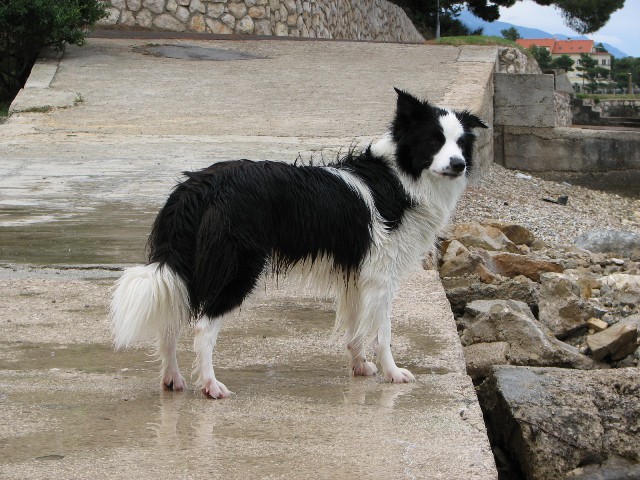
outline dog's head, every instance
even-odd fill
[[[489,128],[481,119],[467,111],[454,111],[433,106],[426,101],[422,101],[403,91],[395,89],[398,95],[396,115],[391,128],[391,133],[396,146],[396,157],[400,169],[417,180],[425,171],[430,175],[447,179],[457,179],[471,170],[473,147],[476,137],[473,130],[477,128]]]

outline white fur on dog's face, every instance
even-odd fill
[[[433,160],[428,170],[431,173],[438,176],[451,176],[450,165],[452,158],[459,158],[464,159],[464,155],[458,141],[465,134],[464,129],[458,117],[451,111],[447,111],[445,115],[439,117],[439,121],[444,135],[445,141],[439,151],[434,155]],[[464,174],[463,170],[460,175]],[[451,177],[456,179],[456,176]]]

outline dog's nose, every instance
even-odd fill
[[[466,166],[466,163],[464,159],[460,157],[452,157],[450,160],[449,168],[455,173],[457,174],[461,174],[464,170]]]

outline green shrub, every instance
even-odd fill
[[[81,45],[85,42],[85,29],[106,15],[105,6],[101,0],[0,0],[0,101],[10,100],[25,83],[31,69],[41,50],[46,47],[62,49],[65,43]]]

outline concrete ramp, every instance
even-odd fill
[[[41,76],[15,100],[12,117],[0,129],[0,326],[0,462],[6,478],[132,477],[137,478],[357,478],[496,479],[497,475],[474,389],[466,373],[452,313],[435,272],[417,271],[405,284],[394,306],[393,348],[398,364],[413,370],[418,382],[406,385],[385,384],[378,378],[350,378],[340,342],[331,338],[334,311],[331,298],[314,298],[294,284],[265,285],[266,295],[253,301],[221,334],[215,360],[218,378],[238,395],[226,401],[207,401],[194,392],[162,392],[149,348],[112,352],[107,315],[108,298],[121,264],[144,261],[144,244],[153,217],[183,170],[198,169],[222,159],[239,158],[288,160],[329,157],[353,143],[367,143],[385,132],[395,105],[394,85],[436,102],[473,110],[490,119],[495,49],[339,42],[248,41],[161,41],[239,53],[226,60],[168,58],[149,53],[150,41],[91,39],[85,48],[69,47],[60,61],[36,70]],[[183,337],[180,361],[186,377],[193,359],[189,336]]]

